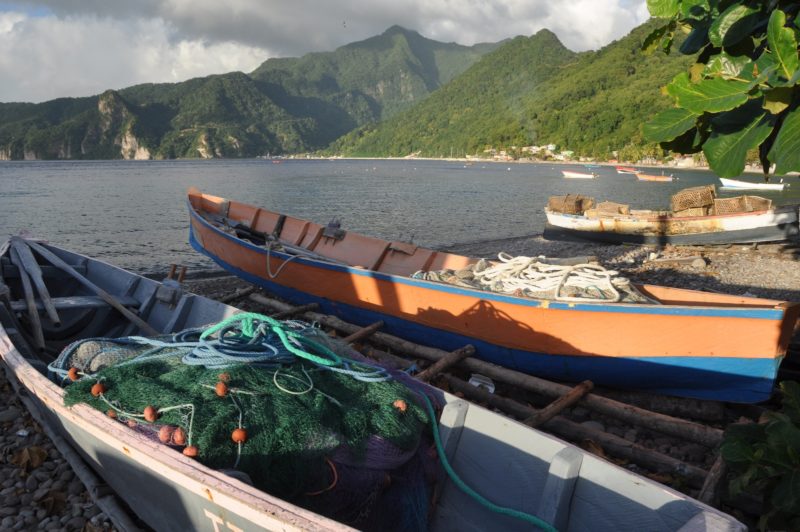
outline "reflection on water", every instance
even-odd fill
[[[340,217],[344,228],[383,238],[409,240],[430,247],[541,233],[545,220],[542,210],[549,196],[576,193],[630,204],[636,208],[667,208],[670,195],[681,188],[719,182],[711,172],[671,170],[680,180],[670,183],[639,182],[633,175],[619,175],[611,166],[591,170],[601,175],[595,180],[570,180],[561,178],[561,169],[586,170],[580,165],[531,164],[404,160],[286,160],[280,165],[261,160],[217,160],[209,161],[182,161],[0,162],[0,238],[26,230],[56,244],[140,272],[164,272],[170,263],[182,263],[194,269],[211,265],[188,246],[185,189],[193,185],[203,191],[323,223]],[[799,202],[800,180],[789,178],[797,186],[783,193],[751,191],[781,203]],[[740,195],[738,191],[719,191],[722,196]],[[745,179],[756,181],[762,178],[753,174]]]

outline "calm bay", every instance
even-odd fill
[[[613,166],[591,169],[600,176],[593,180],[572,180],[561,177],[561,169],[589,171],[579,164],[508,163],[419,160],[277,160],[251,159],[195,161],[48,161],[0,162],[0,238],[23,232],[140,273],[164,272],[173,263],[186,265],[191,270],[211,268],[211,263],[189,247],[185,191],[192,185],[206,192],[322,223],[340,218],[343,228],[387,239],[410,240],[422,246],[441,248],[450,245],[540,234],[545,222],[543,210],[549,196],[577,193],[628,204],[635,208],[667,208],[670,196],[682,188],[719,182],[713,174],[706,171],[669,169],[679,179],[671,183],[638,182],[634,176],[617,174]],[[800,186],[781,193],[753,191],[780,204],[799,201]],[[720,190],[719,196],[734,196],[743,192]],[[761,176],[751,175],[747,179],[757,181]]]

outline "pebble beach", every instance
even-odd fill
[[[549,241],[537,234],[525,237],[486,241],[448,246],[447,251],[493,259],[500,251],[515,255],[557,257],[595,256],[600,263],[637,283],[655,284],[800,302],[800,247],[795,243],[716,247],[667,247],[662,249],[640,246],[625,246]],[[8,382],[4,373],[0,371],[0,530],[74,530],[97,531],[114,530],[111,521],[92,500],[88,492],[38,424],[32,419]],[[213,298],[225,297],[248,284],[221,271],[190,272],[185,285],[190,291]],[[662,451],[709,468],[709,454],[700,446],[655,438],[651,444]],[[574,414],[585,423],[594,423],[629,440],[645,440],[652,437],[644,431],[622,426],[602,426],[607,422],[577,408]],[[250,306],[246,299],[240,303]]]

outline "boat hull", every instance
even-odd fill
[[[563,177],[569,179],[593,179],[597,177],[597,174],[591,173],[587,173],[567,171],[562,171]]]
[[[771,396],[774,379],[796,319],[797,308],[733,308],[739,299],[732,296],[724,308],[709,308],[696,303],[683,306],[565,303],[522,298],[441,284],[298,257],[267,250],[220,231],[192,210],[190,240],[193,247],[236,275],[296,303],[318,302],[325,311],[364,325],[383,320],[386,331],[408,339],[448,350],[474,344],[480,359],[553,379],[576,381],[590,379],[599,385],[629,388],[633,387],[660,393],[739,402],[760,402]],[[267,263],[272,273],[285,264],[283,272],[274,279],[267,275]],[[730,334],[730,330],[746,331],[747,340]],[[781,306],[778,301],[764,304]]]
[[[644,529],[669,531],[713,524],[721,530],[742,531],[746,528],[733,518],[658,483],[621,468],[551,436],[427,386],[428,393],[443,407],[437,426],[448,460],[461,479],[493,502],[521,512],[537,515],[562,530],[619,530],[632,521]],[[19,332],[9,324],[9,314],[0,309],[0,357],[13,383],[21,390],[32,413],[75,447],[83,457],[143,521],[157,531],[330,530],[353,530],[342,524],[271,496],[220,471],[215,471],[85,405],[64,406],[64,390],[39,372],[12,342]],[[139,314],[151,326],[163,333],[227,318],[239,311],[232,307],[185,293],[175,301],[170,296],[175,286],[167,286],[74,254],[58,253],[63,258],[86,266],[87,277],[116,297],[126,294],[143,302]],[[438,502],[429,523],[432,530],[497,529],[516,531],[530,530],[530,523],[488,510],[441,476]],[[569,471],[568,486],[564,486],[564,471]],[[119,330],[118,317],[111,328]]]
[[[588,218],[582,215],[571,215],[546,211],[547,221],[543,237],[556,240],[579,240],[618,244],[653,245],[709,245],[782,241],[797,238],[800,232],[796,207],[760,213],[746,213],[723,216],[638,218],[632,216],[608,218]]]
[[[725,188],[741,190],[765,190],[782,191],[787,185],[784,183],[755,183],[737,180],[722,178],[720,178],[721,185]]]

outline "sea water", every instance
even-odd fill
[[[580,193],[598,199],[630,204],[634,208],[668,208],[670,196],[682,188],[720,182],[708,171],[668,170],[680,179],[671,183],[638,182],[634,176],[617,174],[613,166],[590,169],[600,176],[593,180],[564,180],[560,170],[589,171],[579,164],[515,163],[414,160],[366,160],[251,159],[245,160],[171,161],[50,161],[0,162],[0,241],[14,234],[27,233],[64,247],[140,273],[164,273],[172,263],[185,265],[192,271],[213,267],[211,262],[189,247],[186,190],[193,185],[204,192],[325,224],[334,219],[340,220],[343,228],[386,239],[410,241],[426,247],[443,248],[456,244],[541,234],[545,221],[543,210],[549,196]],[[782,193],[755,191],[751,193],[772,198],[779,204],[799,201],[800,181],[795,189]],[[722,191],[721,195],[738,195],[743,192]],[[756,182],[761,177],[754,175],[747,178]]]

